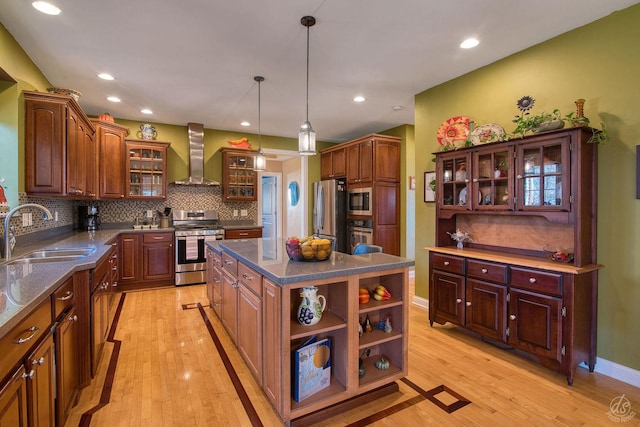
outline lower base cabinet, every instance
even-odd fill
[[[281,287],[265,278],[263,280],[263,301],[262,305],[263,311],[263,360],[265,369],[263,369],[263,391],[278,413],[282,413],[282,380],[281,349],[274,337],[277,337],[281,332]]]
[[[25,366],[28,371],[26,377],[28,410],[30,425],[43,427],[48,426],[63,425],[61,424],[56,424],[55,415],[56,414],[55,403],[56,369],[54,355],[54,341],[53,336],[50,332],[28,357],[25,361]],[[66,417],[61,419],[63,423]]]
[[[78,331],[78,318],[75,308],[64,314],[55,329],[56,357],[56,383],[57,397],[56,401],[57,415],[57,426],[63,426],[69,414],[72,407],[76,404],[79,388],[79,372],[78,368],[79,364]]]
[[[27,373],[25,368],[22,364],[9,378],[0,389],[0,426],[23,427],[27,427],[27,422],[28,418],[27,411],[27,381],[26,383]]]
[[[569,272],[565,267],[554,270],[554,265],[547,263],[548,269],[535,268],[518,264],[525,259],[514,257],[514,264],[498,263],[487,260],[446,254],[430,251],[429,320],[432,327],[434,323],[444,324],[448,322],[464,327],[490,340],[501,342],[537,357],[540,363],[565,375],[568,383],[572,385],[576,367],[581,363],[585,362],[593,373],[596,357],[596,334],[595,321],[597,310],[597,267],[576,268]],[[536,263],[536,268],[545,263],[541,261]]]
[[[118,289],[123,291],[141,289],[148,287],[153,287],[171,285],[175,283],[175,268],[174,233],[169,231],[150,231],[125,234],[121,234],[118,239],[118,266],[119,272]]]

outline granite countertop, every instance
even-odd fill
[[[233,240],[224,240],[206,243],[217,253],[226,252],[263,275],[278,285],[285,285],[298,282],[372,272],[414,266],[414,260],[382,253],[376,253],[360,255],[353,255],[337,252],[333,252],[328,260],[317,262],[297,262],[291,260],[287,257],[284,239],[257,238],[259,239]]]
[[[111,248],[107,243],[124,230],[118,229],[108,229],[91,232],[73,232],[60,236],[57,240],[37,245],[30,245],[26,251],[23,247],[11,259],[18,258],[28,252],[38,249],[73,248],[83,248],[90,247],[95,248],[94,252],[86,257],[79,260],[64,262],[59,262],[5,265],[0,263],[0,337],[4,336],[9,330],[27,316],[31,311],[48,298],[54,290],[62,284],[77,271],[95,268]]]
[[[244,229],[262,229],[263,227],[262,225],[258,225],[252,220],[222,220],[218,222],[225,230]]]

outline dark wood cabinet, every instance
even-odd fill
[[[94,162],[91,158],[87,164],[87,153],[96,153],[93,146],[95,129],[76,101],[67,96],[23,91],[25,103],[25,191],[31,195],[65,196],[75,198],[92,198],[91,192],[87,192],[87,171]],[[90,186],[95,185],[90,181]]]
[[[400,193],[399,184],[390,182],[377,182],[373,184],[373,193],[374,205],[373,214],[374,244],[383,247],[383,252],[395,255],[400,255]]]
[[[58,417],[62,424],[56,422],[56,410],[55,406],[56,400],[56,393],[55,389],[56,385],[56,366],[57,360],[54,355],[54,343],[53,336],[50,332],[25,360],[25,365],[28,375],[26,375],[29,424],[32,426],[44,427],[48,426],[53,427],[57,425],[63,425],[66,418],[65,413]]]
[[[325,180],[345,177],[347,168],[346,151],[345,147],[340,147],[321,151],[321,179]]]
[[[56,343],[56,382],[57,396],[56,400],[57,414],[57,425],[64,425],[72,407],[76,405],[79,388],[79,356],[80,358],[78,316],[74,305],[70,310],[65,312],[58,322],[55,329]]]
[[[0,425],[4,426],[27,427],[28,423],[27,392],[27,383],[25,379],[27,375],[24,365],[20,365],[7,380],[0,387]]]
[[[373,149],[373,142],[369,139],[355,143],[349,143],[346,148],[347,156],[347,184],[371,183],[373,179],[373,168],[374,164]]]
[[[98,199],[121,199],[125,197],[125,139],[129,132],[128,127],[122,126],[115,123],[96,119],[91,119],[96,129],[97,163],[94,174],[97,182]]]
[[[123,290],[138,289],[151,286],[166,286],[174,283],[175,265],[174,236],[173,232],[167,231],[151,231],[137,233],[123,234],[119,236],[118,245],[118,262],[119,272],[118,289]]]
[[[222,155],[222,187],[223,201],[257,201],[257,172],[253,171],[254,165],[254,158],[257,151],[253,150],[241,150],[230,148],[222,148],[219,150]]]
[[[449,322],[464,326],[465,322],[465,283],[464,276],[434,270],[431,274],[429,304],[429,316],[431,324],[434,322],[442,324]]]

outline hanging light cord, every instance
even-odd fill
[[[261,149],[261,83],[262,79],[258,79],[258,126],[259,150]]]
[[[306,120],[308,123],[309,111],[309,28],[311,24],[309,20],[308,20],[306,24],[307,32],[307,44],[306,67]]]

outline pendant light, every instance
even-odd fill
[[[254,158],[254,171],[262,171],[266,170],[266,157],[261,147],[261,82],[264,81],[264,77],[260,76],[255,76],[254,81],[258,82],[258,151]]]
[[[314,17],[310,16],[304,16],[301,20],[301,24],[307,27],[307,44],[306,69],[307,67],[306,76],[306,119],[303,123],[299,131],[299,155],[316,155],[316,134],[311,125],[308,119],[309,103],[308,101],[309,97],[309,27],[315,25],[316,21]]]

